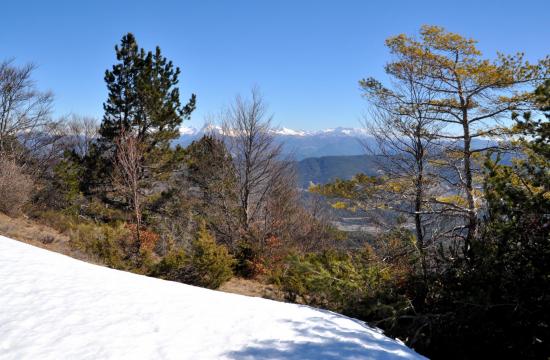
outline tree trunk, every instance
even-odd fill
[[[464,247],[465,254],[469,257],[471,256],[471,243],[476,234],[477,228],[477,216],[475,207],[473,183],[473,179],[471,163],[471,139],[469,126],[467,109],[463,108],[463,122],[464,144],[463,155],[464,181],[463,179],[467,203],[468,208],[467,231]]]

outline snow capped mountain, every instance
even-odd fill
[[[310,157],[331,156],[354,155],[361,155],[366,153],[362,142],[369,141],[368,135],[365,129],[340,127],[314,131],[297,130],[284,127],[280,127],[272,130],[275,140],[283,144],[283,150],[286,155],[290,155],[297,160],[299,160]],[[208,133],[212,133],[224,136],[222,128],[217,125],[207,125],[202,128],[198,129],[191,127],[184,127],[180,128],[180,137],[175,143],[186,147],[193,141]]]
[[[181,126],[179,129],[179,133],[182,135],[190,135],[190,136],[194,135],[198,133],[198,131],[197,129],[193,127]]]
[[[299,130],[295,130],[283,127],[283,128],[274,129],[273,132],[274,134],[284,136],[306,136],[310,134],[310,133],[303,131]]]
[[[331,136],[356,136],[363,137],[367,134],[365,129],[357,128],[349,128],[341,127],[319,130],[313,131],[297,130],[284,127],[281,127],[272,129],[272,133],[277,136],[297,136],[301,137],[310,136],[320,136],[324,135]],[[180,134],[183,136],[201,136],[206,133],[214,132],[219,134],[223,133],[222,127],[218,125],[207,124],[200,129],[193,127],[184,126],[180,127]]]
[[[317,132],[317,134],[331,135],[338,136],[351,136],[362,137],[367,136],[367,132],[365,129],[359,128],[352,128],[336,127],[338,128],[333,128],[322,130]]]
[[[301,359],[376,359],[380,360],[403,359],[425,359],[400,342],[389,338],[360,321],[327,311],[304,306],[220,292],[110,269],[78,260],[0,236],[0,356],[3,360],[32,359]]]

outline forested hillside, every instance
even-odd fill
[[[308,158],[297,162],[298,183],[300,187],[307,189],[311,183],[318,184],[325,184],[338,179],[351,179],[355,174],[362,173],[372,176],[376,175],[377,171],[380,167],[375,156],[369,155],[358,155],[356,156],[330,156],[315,158]]]

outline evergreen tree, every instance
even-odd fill
[[[231,247],[238,238],[237,229],[238,207],[237,180],[235,167],[231,156],[222,141],[210,135],[206,135],[192,143],[186,150],[186,157],[188,168],[188,173],[186,177],[189,181],[189,185],[198,189],[198,202],[197,207],[198,215],[207,221],[208,227],[214,231],[217,239]]]
[[[540,112],[527,112],[521,117],[515,116],[517,123],[516,130],[523,135],[520,140],[524,156],[514,160],[512,166],[490,164],[490,170],[485,189],[488,198],[490,220],[487,226],[487,232],[480,245],[484,250],[487,266],[487,273],[493,275],[486,277],[490,306],[499,310],[498,317],[506,320],[496,323],[503,326],[503,330],[496,328],[496,330],[522,358],[548,358],[550,354],[550,316],[548,311],[550,304],[550,124],[550,80],[536,90],[534,101]]]
[[[514,115],[517,124],[514,130],[520,138],[518,142],[522,155],[514,159],[511,164],[501,164],[493,159],[487,158],[484,186],[487,208],[480,235],[471,243],[477,256],[469,262],[459,258],[452,262],[434,282],[430,313],[431,343],[423,343],[427,356],[463,359],[477,357],[537,359],[546,359],[550,354],[550,266],[550,159],[549,94],[550,80],[535,91],[534,102],[540,111]]]
[[[115,46],[117,63],[104,74],[109,94],[107,100],[104,104],[104,115],[99,132],[99,138],[86,160],[87,173],[85,179],[90,184],[85,184],[84,188],[89,191],[92,186],[103,185],[104,190],[109,190],[113,174],[113,166],[117,151],[117,140],[125,136],[131,136],[137,139],[143,154],[141,159],[143,171],[139,179],[149,186],[169,175],[173,169],[182,152],[180,148],[170,148],[171,141],[178,137],[178,129],[184,119],[188,119],[195,108],[196,98],[194,93],[187,104],[182,107],[178,86],[180,69],[162,55],[159,46],[152,52],[139,47],[134,36],[129,32],[122,38],[120,46]]]
[[[132,130],[136,133],[140,142],[144,142],[151,151],[154,147],[165,148],[169,146],[169,142],[178,136],[178,129],[184,119],[188,119],[195,107],[196,97],[194,93],[186,105],[182,106],[179,99],[178,78],[180,74],[180,68],[176,67],[162,55],[158,46],[153,54],[139,47],[133,34],[129,33],[122,38],[120,47],[115,47],[118,63],[105,73],[105,79],[109,93],[108,98],[104,105],[105,112],[100,130],[100,142],[114,145],[114,139],[120,136],[122,132]]]
[[[437,26],[422,26],[419,38],[403,34],[388,38],[386,44],[396,59],[386,65],[386,73],[397,79],[414,84],[415,88],[431,95],[421,102],[425,118],[441,128],[436,135],[445,145],[443,152],[447,155],[438,161],[439,176],[443,182],[453,187],[454,196],[437,197],[433,200],[447,213],[452,213],[462,224],[453,229],[457,239],[463,238],[463,249],[468,257],[473,256],[470,243],[477,235],[483,200],[475,158],[481,153],[494,149],[494,146],[476,147],[473,142],[478,138],[498,137],[502,132],[502,120],[507,119],[510,111],[527,108],[532,95],[531,86],[537,86],[547,77],[550,61],[548,57],[534,63],[527,62],[522,54],[510,55],[499,54],[493,61],[484,58],[475,41]],[[366,78],[359,84],[367,89],[377,82]],[[377,91],[382,98],[389,99],[391,94]],[[398,114],[402,111],[398,108],[394,111]]]

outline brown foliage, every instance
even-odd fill
[[[24,205],[29,202],[33,188],[33,182],[31,177],[23,172],[20,166],[13,160],[5,158],[0,158],[0,211],[10,215],[19,215]]]
[[[158,234],[152,231],[144,229],[139,229],[139,237],[136,224],[126,224],[125,227],[129,230],[131,235],[129,241],[128,245],[133,246],[136,250],[145,251],[153,251],[158,242],[160,238]]]
[[[143,160],[144,154],[142,145],[139,141],[137,135],[130,133],[123,133],[115,142],[117,147],[116,151],[115,166],[115,171],[112,180],[118,192],[125,198],[133,213],[136,224],[135,231],[138,241],[140,236],[142,215],[142,180],[144,169]]]

